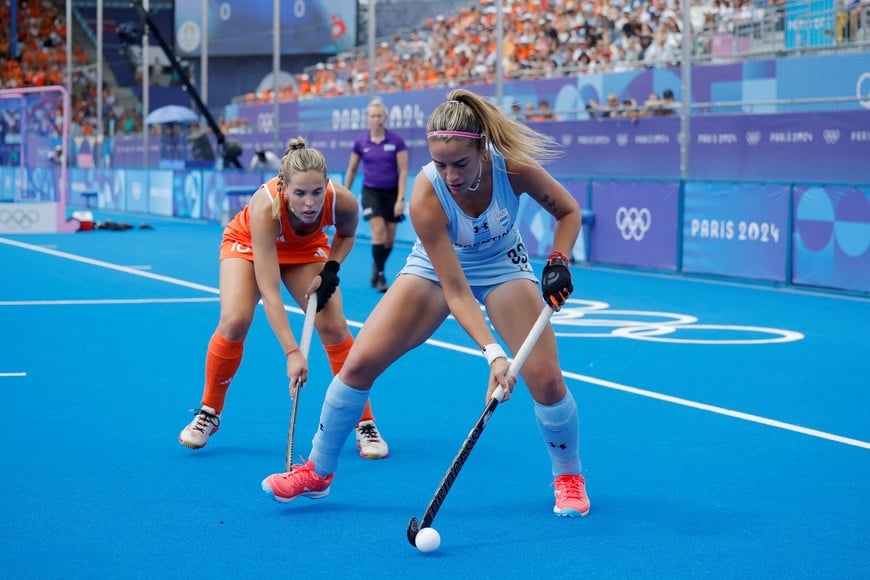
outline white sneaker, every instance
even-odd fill
[[[216,414],[214,409],[207,406],[203,405],[201,409],[192,409],[196,414],[193,420],[180,433],[178,440],[182,445],[192,449],[199,449],[205,446],[210,435],[218,431],[220,424],[220,416]]]
[[[357,425],[355,430],[357,445],[360,451],[360,456],[367,459],[382,459],[387,457],[389,453],[388,445],[381,436],[374,421],[369,420],[361,422]]]

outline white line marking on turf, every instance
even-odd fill
[[[6,378],[19,377],[26,377],[27,373],[25,372],[0,372],[0,377]]]
[[[666,402],[777,428],[848,445],[870,449],[870,442],[862,441],[759,416],[680,398],[566,371],[562,374],[567,378]],[[199,290],[219,295],[219,289],[170,277],[151,273],[92,259],[28,244],[0,237],[1,243],[88,264]],[[429,338],[427,344],[480,357],[484,356],[477,350]],[[285,305],[285,310],[303,314],[302,309]],[[349,326],[362,327],[362,323],[348,321]]]
[[[562,371],[565,377],[607,388],[667,402],[674,404],[697,409],[794,432],[858,447],[870,449],[870,443],[856,439],[841,436],[772,419],[681,398],[629,386],[572,372]]]
[[[643,397],[659,400],[681,406],[692,408],[759,424],[866,449],[870,449],[870,442],[863,441],[830,433],[738,411],[655,392],[568,371],[562,371],[563,376],[575,380],[614,390],[622,391]],[[436,340],[430,338],[427,343],[434,346],[476,356],[483,357],[479,350],[460,346]]]
[[[70,305],[120,304],[137,304],[168,303],[172,304],[179,303],[209,303],[218,302],[220,298],[153,298],[151,299],[93,299],[71,300],[43,300],[21,301],[0,301],[0,306],[46,306],[59,305],[63,306]]]
[[[143,277],[173,284],[214,294],[219,294],[219,289],[178,279],[139,270],[106,262],[33,245],[9,239],[0,238],[1,243],[66,259]]]

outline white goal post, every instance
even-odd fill
[[[70,98],[64,86],[46,86],[42,87],[26,87],[0,90],[0,234],[69,232],[78,229],[67,221],[66,211],[69,186],[68,164],[69,159],[68,144],[70,117]]]

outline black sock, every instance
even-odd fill
[[[383,244],[373,244],[372,249],[372,253],[375,266],[378,273],[382,273],[384,270],[387,254],[388,256],[389,252]]]

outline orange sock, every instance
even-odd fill
[[[217,415],[222,412],[226,396],[230,383],[241,363],[244,341],[234,341],[226,339],[215,331],[210,340],[207,352],[205,370],[205,383],[202,404],[214,408]]]
[[[333,345],[324,345],[325,350],[334,376],[338,375],[350,351],[354,341],[352,335],[348,334],[347,338],[340,343]],[[371,406],[370,400],[367,400],[362,414],[359,421],[374,421],[374,417]]]

